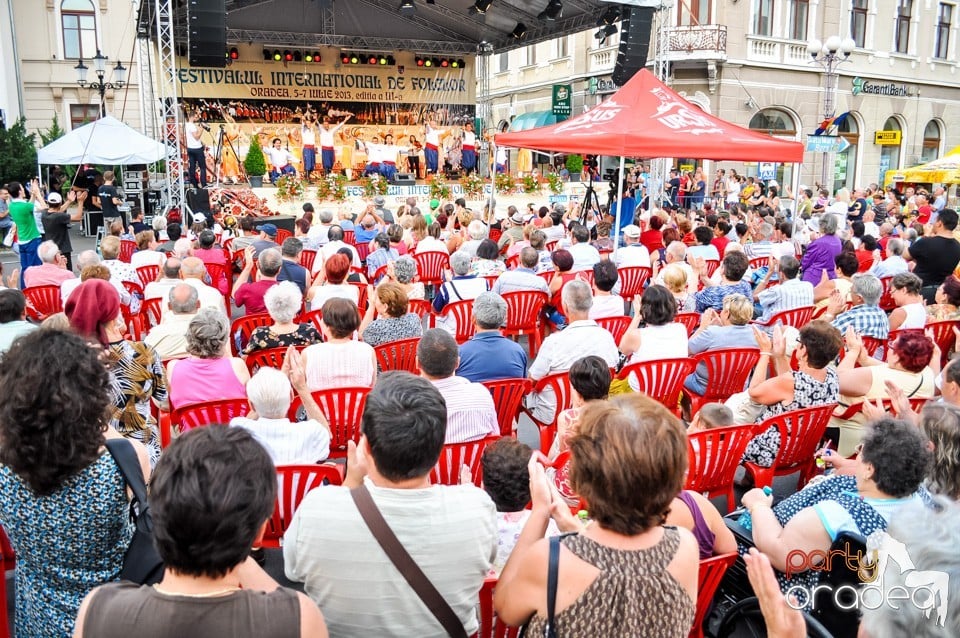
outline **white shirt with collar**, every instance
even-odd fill
[[[601,258],[598,250],[588,243],[577,243],[571,245],[568,249],[574,260],[572,271],[580,271],[592,269],[593,265],[599,262]]]
[[[618,267],[651,267],[651,259],[648,249],[642,244],[636,243],[626,245],[620,248],[616,252],[616,263]]]
[[[224,298],[218,289],[207,285],[199,279],[190,277],[183,279],[181,283],[184,283],[193,287],[197,290],[201,309],[206,308],[215,308],[226,314],[224,303]],[[162,312],[162,316],[166,316],[169,311],[165,304]]]

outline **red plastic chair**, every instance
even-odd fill
[[[761,257],[755,257],[749,260],[749,266],[751,270],[757,270],[769,266],[769,256],[765,256]]]
[[[121,240],[120,243],[119,261],[130,264],[133,253],[136,252],[137,244],[135,241],[127,240]]]
[[[897,307],[895,302],[892,297],[891,284],[893,277],[883,277],[879,279],[882,285],[882,295],[879,303],[879,307],[886,312],[892,312]]]
[[[641,295],[647,282],[652,274],[652,269],[648,267],[636,266],[622,267],[618,269],[620,288],[620,296],[626,301],[632,303],[635,296]]]
[[[312,249],[305,249],[301,252],[300,259],[300,264],[309,272],[313,272],[313,268],[317,255],[317,251]]]
[[[558,248],[559,244],[559,240],[546,241],[544,247],[546,251],[552,252]]]
[[[238,356],[238,351],[235,336],[239,331],[240,334],[240,350],[245,347],[254,329],[258,327],[268,326],[272,323],[272,319],[268,313],[257,313],[243,316],[232,322],[230,334],[230,343],[233,356]]]
[[[800,476],[798,488],[802,488],[813,474],[815,463],[814,455],[822,439],[837,403],[823,405],[786,412],[768,419],[756,426],[755,433],[760,434],[774,424],[779,430],[781,440],[775,461],[771,467],[765,468],[751,462],[744,463],[746,471],[752,476],[757,487],[772,486],[775,477],[800,472]]]
[[[493,594],[499,579],[493,576],[488,576],[485,580],[479,594],[479,619],[480,627],[476,638],[517,638],[520,628],[512,628],[499,621],[493,607]]]
[[[862,335],[861,339],[866,350],[869,356],[875,357],[877,350],[884,345],[884,341],[878,338]]]
[[[11,634],[9,632],[10,623],[7,610],[6,572],[15,569],[15,553],[9,540],[4,530],[0,526],[0,577],[0,605],[0,638],[10,638]],[[492,610],[492,600],[491,602],[491,612]]]
[[[778,323],[785,327],[789,326],[799,330],[813,319],[814,306],[805,306],[775,313],[771,316],[767,322],[763,322],[755,321],[754,324],[762,326],[776,326]]]
[[[708,278],[713,276],[716,271],[719,267],[721,261],[709,259],[705,260],[706,274]]]
[[[174,409],[168,419],[160,419],[161,447],[167,447],[172,439],[172,427],[178,427],[179,432],[185,432],[193,428],[210,425],[228,425],[232,418],[246,415],[249,411],[249,405],[246,398],[238,398],[211,401],[184,405]]]
[[[358,441],[360,437],[361,418],[365,405],[366,398],[372,388],[366,387],[342,387],[316,391],[311,394],[329,422],[332,438],[330,446],[330,458],[345,458],[348,440]],[[301,400],[297,396],[293,401],[288,412],[288,418],[293,421],[297,419],[297,412],[302,406]]]
[[[268,525],[260,546],[268,548],[279,548],[284,534],[288,528],[294,514],[308,492],[323,485],[325,479],[329,485],[341,485],[343,477],[339,465],[289,465],[277,467],[278,490],[273,513],[268,521]]]
[[[506,258],[505,263],[508,270],[513,270],[519,267],[520,263],[520,254],[518,253]]]
[[[151,298],[142,303],[140,312],[141,318],[141,324],[144,330],[147,331],[161,322],[163,301],[161,298]]]
[[[614,316],[597,319],[595,320],[598,325],[612,334],[615,343],[619,345],[621,340],[628,328],[632,318],[628,316]]]
[[[925,327],[925,331],[932,331],[934,340],[941,352],[941,369],[946,366],[949,359],[949,355],[950,351],[955,349],[955,335],[953,328],[960,325],[959,321],[944,320],[946,321],[936,321],[927,323]]]
[[[553,270],[548,270],[541,272],[537,273],[537,276],[541,277],[547,284],[549,286],[553,279],[556,274],[557,276],[557,271]]]
[[[355,245],[355,230],[343,230],[343,242],[351,245]]]
[[[694,313],[678,313],[675,317],[674,321],[682,324],[686,327],[688,338],[694,333],[699,325],[702,314],[693,312]]]
[[[233,281],[233,275],[231,266],[217,263],[205,263],[204,265],[211,280],[211,286],[217,289],[224,296],[225,308],[230,309],[231,292]]]
[[[482,471],[481,458],[485,447],[501,437],[488,437],[481,439],[463,443],[447,444],[443,446],[438,462],[429,475],[432,484],[453,485],[460,485],[461,467],[469,467],[472,481],[479,488],[482,483]]]
[[[734,478],[747,445],[757,432],[757,426],[753,424],[714,428],[688,434],[688,472],[684,489],[700,493],[711,499],[724,494],[728,513],[736,507],[734,488]]]
[[[428,329],[433,327],[435,317],[432,312],[433,308],[429,301],[422,299],[410,299],[408,302],[408,310],[418,315],[422,321],[426,318],[426,326]]]
[[[371,281],[375,283],[379,283],[382,278],[386,277],[388,270],[388,264],[383,264],[385,265],[379,267],[375,272],[373,277]]]
[[[293,236],[293,233],[285,229],[278,228],[277,233],[275,240],[278,245],[282,245],[285,240]]]
[[[440,314],[444,317],[452,318],[456,323],[455,338],[457,343],[461,344],[469,340],[476,333],[476,327],[473,320],[473,300],[462,300],[446,304]]]
[[[141,285],[145,288],[149,283],[157,280],[159,276],[160,266],[156,265],[146,265],[136,268],[136,272],[140,281]]]
[[[548,295],[541,291],[530,290],[526,291],[505,292],[502,296],[506,303],[506,317],[505,324],[501,332],[504,336],[515,337],[527,335],[531,359],[535,357],[541,342],[541,334],[540,315],[548,299]]]
[[[54,285],[44,285],[40,286],[29,287],[22,290],[27,302],[26,311],[29,318],[40,322],[49,316],[63,311],[63,306],[61,297],[60,286]]]
[[[502,230],[497,228],[490,228],[488,234],[488,238],[495,242],[499,242],[499,240],[502,235]]]
[[[427,251],[414,254],[414,256],[420,281],[427,285],[441,286],[444,281],[444,272],[449,270],[449,255],[441,251]]]
[[[639,362],[624,366],[618,375],[618,379],[628,379],[630,375],[634,375],[639,385],[638,391],[658,401],[678,417],[680,413],[679,401],[685,379],[693,372],[696,366],[696,361],[690,357]]]
[[[549,421],[542,421],[534,417],[532,408],[523,407],[522,409],[530,418],[539,429],[541,450],[544,454],[548,453],[557,432],[557,420],[560,413],[565,410],[570,408],[572,404],[572,389],[570,384],[568,371],[562,371],[547,375],[534,383],[531,393],[539,393],[549,389],[553,391],[555,399],[555,407],[554,412]]]
[[[532,380],[525,378],[511,378],[498,380],[481,382],[491,392],[494,402],[501,434],[503,436],[514,436],[514,423],[518,416],[524,399],[533,387]]]
[[[836,418],[847,421],[863,411],[863,402],[858,402],[850,405],[840,414],[833,414]],[[921,411],[924,406],[932,397],[912,397],[908,398],[912,411],[917,412]],[[881,404],[884,410],[889,414],[893,415],[893,402],[889,399],[882,399]],[[873,400],[870,402],[874,403],[877,401]]]
[[[263,367],[273,368],[278,370],[281,369],[286,355],[287,347],[276,347],[278,348],[261,349],[247,355],[245,361],[251,375],[255,374],[257,370]]]
[[[300,314],[295,320],[296,323],[312,323],[315,328],[318,332],[321,332],[321,328],[320,323],[322,319],[322,310],[318,309],[317,310],[313,310]]]
[[[715,593],[727,570],[737,559],[737,553],[731,552],[699,561],[697,602],[694,622],[687,638],[703,638],[704,634],[702,627],[707,614],[712,606]]]
[[[399,370],[411,372],[416,375],[420,374],[417,359],[417,347],[420,341],[420,337],[416,337],[384,343],[374,348],[379,369],[383,372]]]
[[[368,303],[368,284],[361,282],[350,282],[350,284],[358,288],[358,309],[362,315],[366,311]]]
[[[359,244],[354,244],[354,247],[358,255],[359,260],[363,263],[365,262],[370,252],[370,248],[369,243],[363,243]]]
[[[704,362],[707,367],[707,376],[708,382],[705,394],[701,396],[688,390],[684,390],[691,400],[691,414],[695,414],[703,404],[715,401],[723,402],[736,393],[744,390],[749,376],[752,372],[759,358],[759,349],[753,348],[728,348],[714,350],[698,354],[693,357],[697,362]]]
[[[482,277],[487,283],[487,287],[486,285],[487,290],[492,290],[492,289],[496,282],[499,277],[499,273],[495,275],[485,275]]]

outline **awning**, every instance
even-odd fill
[[[510,129],[511,132],[522,131],[557,123],[557,117],[550,111],[537,111],[526,113],[516,116],[511,124]]]

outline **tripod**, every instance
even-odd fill
[[[600,206],[599,197],[593,187],[593,182],[589,180],[584,197],[584,201],[581,209],[579,221],[582,226],[587,227],[587,219],[590,211],[594,211],[596,213],[600,213]]]
[[[245,182],[247,179],[244,168],[239,159],[239,153],[231,140],[226,135],[225,126],[220,124],[216,142],[214,156],[216,169],[215,186],[219,188],[221,181],[222,164],[224,143],[230,148],[237,160],[237,164],[240,172],[240,176]]]

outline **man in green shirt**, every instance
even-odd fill
[[[34,179],[31,184],[31,201],[26,201],[24,197],[24,187],[18,182],[9,182],[8,189],[11,199],[9,203],[9,215],[16,226],[21,268],[21,288],[24,287],[23,275],[28,267],[42,265],[37,250],[41,242],[41,235],[34,212],[34,204],[40,201],[41,189],[38,180]]]

